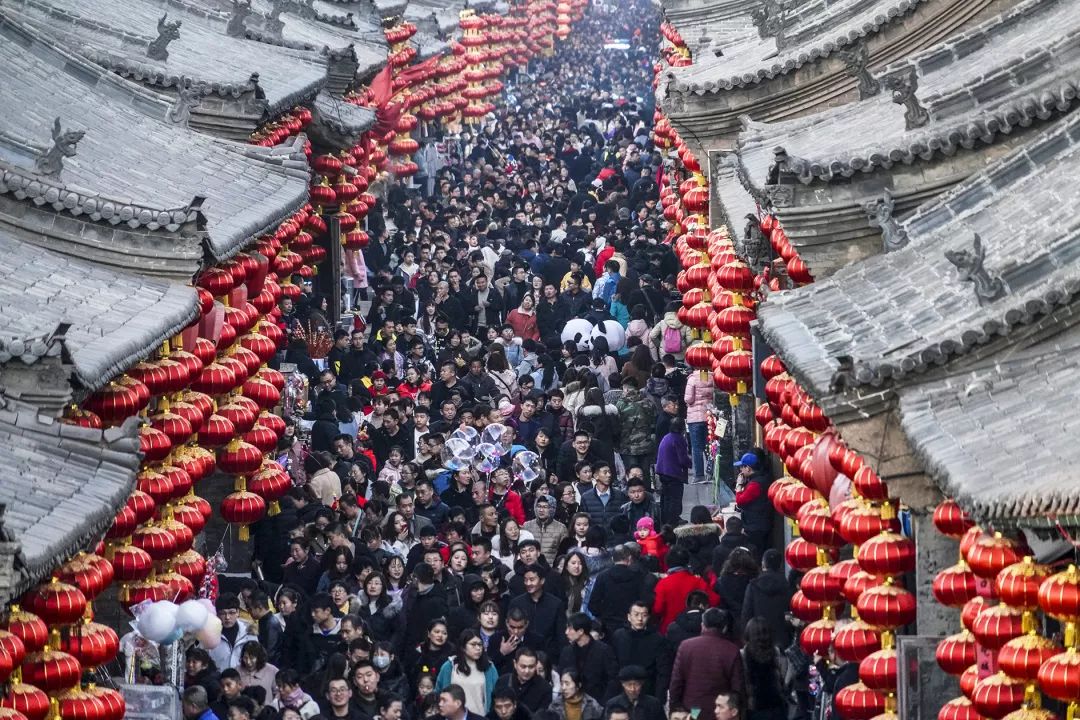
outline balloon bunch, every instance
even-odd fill
[[[132,623],[133,628],[144,638],[158,644],[168,645],[178,641],[186,635],[191,639],[196,640],[205,648],[213,650],[221,641],[222,624],[216,613],[213,603],[209,599],[187,600],[179,605],[167,600],[151,602],[145,601],[131,608],[135,619]]]
[[[490,473],[500,466],[503,456],[510,452],[515,430],[507,426],[496,423],[484,428],[483,432],[479,432],[474,428],[466,426],[453,431],[447,439],[442,451],[441,458],[444,466],[453,471],[471,467],[481,473]]]

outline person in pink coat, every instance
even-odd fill
[[[706,422],[706,415],[713,401],[713,382],[707,374],[703,380],[702,372],[694,371],[688,377],[684,394],[684,400],[687,407],[686,421],[690,440],[693,475],[690,481],[692,483],[704,481],[705,468],[704,455],[707,435]]]

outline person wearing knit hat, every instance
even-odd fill
[[[643,558],[650,558],[649,563],[654,563],[662,571],[666,571],[665,559],[668,547],[662,536],[655,531],[655,524],[653,518],[648,516],[639,519],[636,524],[635,531],[635,539],[641,549]]]

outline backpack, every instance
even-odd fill
[[[682,351],[682,336],[681,329],[672,327],[666,324],[663,333],[663,352],[676,354]]]

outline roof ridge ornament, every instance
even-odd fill
[[[915,67],[910,67],[885,76],[883,80],[885,87],[892,92],[892,102],[905,106],[905,129],[909,131],[927,125],[930,121],[929,113],[920,103],[916,95],[918,88],[918,77]]]
[[[985,265],[985,248],[978,233],[974,233],[973,253],[967,249],[955,250],[947,250],[944,254],[947,260],[957,268],[960,281],[969,281],[973,283],[976,297],[980,305],[988,304],[999,299],[1007,294],[1004,283],[999,276],[991,276]]]
[[[886,253],[898,250],[908,245],[909,239],[907,233],[894,216],[895,201],[890,189],[886,188],[881,199],[873,200],[864,205],[864,209],[869,218],[871,226],[880,228],[882,232],[884,249]]]
[[[839,56],[844,64],[846,73],[858,80],[858,88],[861,101],[880,94],[881,84],[867,69],[869,57],[866,41],[860,41],[853,49],[839,51]]]
[[[150,42],[147,49],[147,56],[155,60],[166,61],[168,57],[168,52],[167,47],[169,43],[180,37],[179,29],[183,23],[179,20],[172,23],[167,22],[167,12],[158,20],[157,27],[158,35],[156,39]]]
[[[195,82],[187,76],[181,76],[177,89],[177,98],[175,103],[169,110],[167,116],[171,123],[186,127],[189,123],[192,111],[202,105],[202,99],[207,93],[205,84]]]
[[[39,174],[51,177],[59,177],[63,168],[63,158],[76,156],[77,145],[85,135],[85,131],[62,130],[61,122],[59,116],[55,118],[52,130],[52,145],[35,160],[35,171]]]
[[[251,0],[232,0],[232,12],[229,20],[226,26],[226,34],[231,37],[244,38],[246,33],[246,20],[252,13],[252,4]]]

